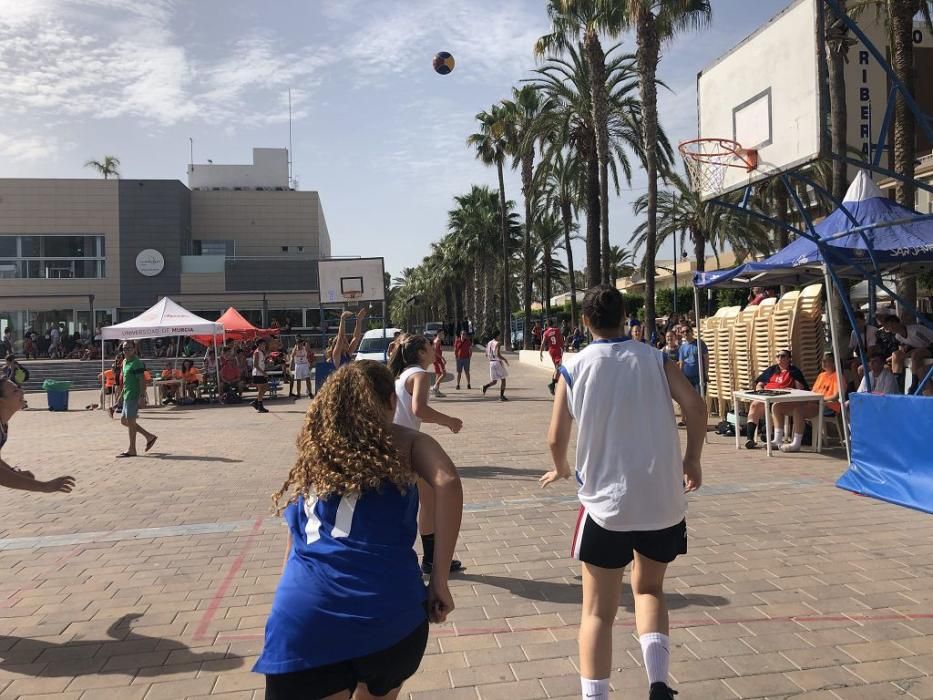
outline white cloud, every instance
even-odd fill
[[[0,158],[19,163],[49,159],[57,155],[60,148],[57,138],[53,136],[41,136],[31,132],[20,132],[22,133],[10,134],[0,133]]]

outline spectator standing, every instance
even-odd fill
[[[678,347],[678,364],[686,377],[695,390],[700,391],[700,351],[703,355],[702,362],[705,380],[708,373],[709,355],[706,345],[695,338],[693,328],[687,327],[683,341]]]
[[[748,300],[748,305],[758,305],[767,297],[762,287],[753,287]]]
[[[48,356],[51,359],[61,356],[61,331],[58,325],[54,323],[50,325],[48,336],[49,340]]]
[[[145,367],[138,356],[135,341],[124,341],[121,349],[125,359],[122,368],[122,378],[123,382],[121,424],[128,428],[129,438],[129,445],[128,449],[116,456],[125,458],[137,456],[136,445],[137,433],[142,434],[146,440],[145,452],[150,451],[158,437],[139,426],[137,422],[140,397],[145,390]]]
[[[678,341],[676,333],[672,330],[668,330],[665,336],[666,344],[662,349],[669,360],[676,363],[680,366],[680,355],[679,350],[680,344]]]
[[[0,342],[0,347],[4,355],[14,354],[15,348],[15,342],[12,329],[9,325],[5,329],[3,335],[2,342]]]
[[[257,389],[257,396],[251,404],[259,413],[268,413],[268,409],[264,408],[263,399],[268,387],[268,378],[265,365],[267,344],[265,339],[259,339],[256,343],[253,353],[252,360],[252,381]]]
[[[563,339],[564,345],[564,350],[568,349],[567,348],[567,344],[570,338],[571,332],[569,321],[565,318],[561,323],[560,328],[560,332]]]
[[[644,330],[642,325],[640,323],[636,323],[636,325],[632,326],[630,332],[631,338],[634,342],[645,343],[646,341],[643,335]]]
[[[5,363],[0,370],[0,375],[10,379],[21,387],[29,378],[29,373],[27,369],[20,364],[12,353],[6,355]]]
[[[541,347],[543,332],[539,321],[535,321],[532,330],[532,349],[538,349]]]
[[[467,388],[471,389],[470,367],[473,350],[472,347],[472,339],[466,330],[462,329],[459,337],[455,342],[454,350],[456,363],[456,389],[460,391],[461,385],[461,374],[466,374]]]
[[[612,634],[620,600],[624,570],[632,561],[632,590],[635,602],[635,622],[647,674],[650,697],[671,699],[674,693],[668,686],[670,657],[669,616],[663,588],[667,565],[687,550],[686,493],[698,489],[702,483],[701,455],[706,428],[706,405],[700,396],[692,390],[681,371],[658,350],[626,340],[622,336],[622,295],[608,284],[589,289],[582,305],[583,318],[595,340],[561,371],[548,437],[554,468],[539,480],[543,487],[572,474],[567,456],[573,420],[577,422],[576,478],[581,506],[572,544],[572,556],[582,562],[583,606],[579,631],[581,687],[582,697],[608,700],[613,651]],[[687,421],[687,450],[682,457],[671,400],[679,403]],[[637,403],[618,400],[621,395],[637,396]]]
[[[781,349],[777,355],[777,363],[765,370],[756,380],[755,390],[783,390],[792,389],[809,390],[807,383],[802,371],[791,363],[792,357],[790,349]],[[755,435],[759,421],[764,415],[765,403],[761,401],[753,401],[750,406],[747,418],[746,449],[753,449],[757,447]],[[783,425],[779,428],[775,424],[775,435],[774,442],[778,444],[783,441]],[[771,438],[765,435],[766,440]]]

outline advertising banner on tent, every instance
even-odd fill
[[[837,482],[836,486],[865,495],[933,514],[933,461],[929,457],[929,437],[933,432],[933,398],[904,395],[878,395],[858,393],[851,395],[850,404],[852,419],[852,462],[849,469]]]

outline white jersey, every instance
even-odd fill
[[[296,349],[293,355],[293,360],[295,365],[305,365],[309,364],[309,354],[307,348],[296,348]]]
[[[254,354],[254,361],[252,369],[252,376],[264,376],[265,358],[265,353],[257,349]],[[255,358],[258,357],[258,364]]]
[[[411,366],[404,370],[396,380],[395,389],[397,400],[394,421],[395,424],[410,428],[416,430],[420,430],[422,420],[414,415],[413,406],[413,395],[407,391],[406,385],[409,378],[419,373],[426,373],[426,371],[419,366]]]
[[[686,505],[683,482],[683,463],[665,368],[666,356],[649,345],[620,339],[595,341],[574,356],[566,357],[561,373],[568,388],[568,409],[578,425],[576,468],[579,500],[593,520],[606,529],[616,531],[654,531],[677,525],[685,517]]]

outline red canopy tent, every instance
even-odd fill
[[[274,328],[266,329],[257,328],[246,319],[233,307],[229,307],[216,321],[224,327],[224,336],[218,336],[217,342],[222,343],[229,339],[237,341],[251,341],[263,337],[275,336],[279,335],[279,329]],[[211,336],[191,336],[200,344],[207,346],[211,344],[212,340]]]

